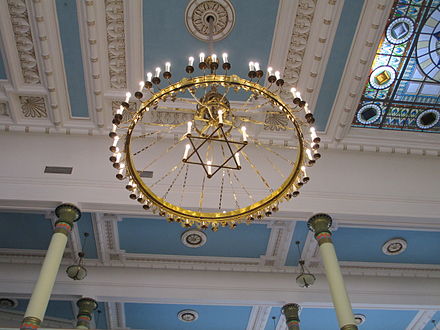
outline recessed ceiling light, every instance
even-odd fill
[[[181,240],[184,245],[188,247],[195,248],[203,246],[206,242],[207,241],[207,237],[205,233],[199,230],[195,229],[191,229],[186,231],[181,235]]]
[[[389,255],[397,255],[402,253],[406,250],[407,246],[407,241],[402,238],[393,238],[384,243],[383,247],[382,245],[382,250],[384,254]]]
[[[179,317],[177,318],[183,322],[192,322],[198,319],[199,316],[197,311],[189,309],[187,309],[179,312],[177,316]]]

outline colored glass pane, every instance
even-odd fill
[[[378,47],[362,97],[352,124],[355,127],[364,127],[394,130],[416,131],[440,133],[440,0],[395,0],[387,25]]]

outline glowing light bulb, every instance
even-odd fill
[[[115,136],[113,142],[112,146],[115,147],[116,147],[120,138],[119,136]]]
[[[205,55],[203,52],[199,54],[199,58],[200,62],[204,62],[205,56]]]
[[[254,71],[255,69],[254,62],[250,61],[249,64],[249,71]]]
[[[113,124],[112,127],[112,131],[110,132],[114,132],[112,133],[116,132],[117,126],[118,125]]]
[[[152,74],[153,73],[149,72],[147,74],[147,79],[145,79],[149,82],[151,82],[152,78]]]
[[[223,53],[222,56],[223,62],[226,63],[228,62],[228,54],[227,53]]]
[[[299,91],[297,91],[296,96],[297,97],[301,99],[301,95]]]
[[[247,137],[246,128],[245,126],[242,126],[241,131],[242,129],[242,133],[243,141],[245,142],[247,141]]]
[[[316,131],[314,127],[311,127],[310,130],[312,140],[314,140],[317,136]]]
[[[170,62],[166,62],[165,65],[165,70],[166,72],[170,72],[171,63]]]
[[[128,92],[126,94],[125,102],[128,103],[131,96],[131,94],[132,93]]]
[[[139,84],[140,89],[138,90],[142,91],[145,85],[145,82],[144,81],[140,81]]]
[[[307,114],[311,113],[311,112],[308,107],[308,104],[306,104],[304,108],[304,109],[306,113]]]
[[[292,87],[290,90],[290,91],[295,98],[296,95],[296,88]]]
[[[216,62],[217,60],[217,55],[216,54],[212,54],[211,56],[212,62]]]
[[[191,145],[190,144],[186,144],[183,158],[185,161],[188,157],[189,151],[191,147]]]
[[[272,67],[268,67],[267,72],[268,70],[268,75],[271,76],[272,74],[273,68]]]
[[[187,135],[191,134],[192,124],[192,122],[190,121],[188,121],[187,126],[187,133],[186,133]]]
[[[121,105],[117,111],[117,114],[122,114],[124,110],[123,106]]]
[[[222,110],[218,110],[218,116],[219,124],[223,124],[223,112]]]
[[[281,76],[279,71],[275,71],[275,75],[277,80],[281,78]]]
[[[234,154],[235,159],[238,166],[240,167],[241,166],[240,162],[239,153],[238,152]]]
[[[301,166],[301,170],[303,173],[305,177],[306,175],[306,167],[305,166]]]
[[[314,160],[312,153],[313,152],[309,149],[306,149],[306,153],[309,159],[310,160]]]
[[[159,77],[160,76],[161,68],[160,67],[156,67],[155,72],[155,77]]]
[[[116,155],[116,163],[119,163],[121,157],[121,153],[118,152],[113,154],[115,157]]]
[[[188,59],[188,66],[193,66],[194,61],[194,57],[190,56]]]
[[[211,164],[212,166],[212,161],[209,161],[208,159],[207,164],[207,170],[209,175],[212,175],[212,168]]]
[[[256,71],[260,70],[260,66],[258,62],[256,62],[254,63],[255,71]]]

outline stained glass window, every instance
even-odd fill
[[[393,7],[371,68],[370,74],[353,121],[352,126],[397,130],[440,133],[440,0],[395,0]]]

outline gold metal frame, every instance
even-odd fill
[[[294,112],[290,106],[283,101],[281,97],[270,91],[266,88],[258,84],[234,75],[212,75],[201,76],[190,78],[184,78],[178,82],[160,90],[152,95],[148,100],[142,102],[138,110],[134,115],[127,132],[125,141],[126,167],[127,173],[132,179],[142,194],[164,214],[175,219],[179,219],[184,222],[209,223],[229,224],[242,221],[251,216],[255,216],[259,213],[279,202],[289,193],[294,189],[294,183],[298,181],[301,168],[304,164],[304,137],[301,128],[301,122],[295,117]],[[144,182],[134,165],[131,153],[130,146],[132,135],[138,121],[141,120],[145,112],[154,107],[154,105],[168,95],[194,87],[204,87],[215,84],[226,87],[239,87],[246,90],[255,92],[268,99],[281,110],[285,113],[287,118],[293,123],[299,142],[297,158],[290,174],[279,188],[264,198],[246,207],[227,212],[201,212],[189,210],[170,203],[156,195]]]

